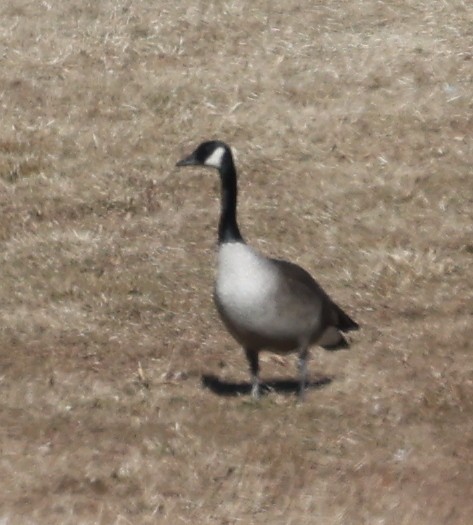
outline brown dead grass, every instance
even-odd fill
[[[253,523],[296,524],[300,523],[409,525],[470,524],[473,513],[473,368],[472,361],[473,147],[473,12],[467,1],[247,2],[155,2],[122,0],[43,2],[10,0],[0,6],[0,107],[0,258],[0,385],[1,395],[0,522],[4,524]],[[216,375],[221,384],[248,381],[243,355],[220,326],[211,303],[212,266],[218,198],[217,179],[209,173],[176,172],[174,162],[204,138],[223,138],[236,148],[241,177],[241,224],[248,239],[267,253],[291,258],[306,266],[363,326],[350,351],[330,354],[314,350],[310,377],[322,380],[302,407],[281,387],[255,405],[245,396],[224,397],[200,386],[203,373]],[[294,360],[267,355],[263,363],[263,378],[271,382],[295,377]]]

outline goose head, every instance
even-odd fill
[[[233,163],[231,151],[228,145],[220,141],[214,140],[204,142],[199,145],[194,152],[177,162],[176,166],[180,167],[185,166],[205,166],[215,168],[220,170],[229,164]]]

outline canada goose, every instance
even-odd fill
[[[317,344],[327,349],[347,348],[348,343],[342,333],[358,329],[359,325],[335,304],[308,272],[296,264],[283,260],[268,258],[246,244],[240,232],[237,222],[237,176],[231,149],[222,141],[208,141],[199,145],[193,153],[179,161],[175,166],[205,166],[215,168],[219,171],[221,183],[221,208],[218,229],[218,267],[214,295],[215,304],[222,320],[229,332],[244,349],[250,367],[253,398],[258,398],[260,394],[259,375],[259,351],[266,350],[282,354],[297,352],[299,357],[299,397],[303,398],[306,384],[308,351],[310,346]]]

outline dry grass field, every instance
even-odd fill
[[[473,520],[473,8],[467,0],[202,1],[137,0],[4,0],[0,7],[0,516],[1,525],[185,524],[470,525]],[[350,350],[330,353],[314,347],[309,368],[311,387],[304,404],[295,403],[296,358],[264,355],[261,374],[269,393],[258,403],[251,402],[245,355],[224,331],[211,304],[219,193],[216,173],[199,169],[177,170],[174,163],[204,139],[219,138],[234,146],[240,175],[240,224],[246,238],[265,253],[301,263],[361,325]]]

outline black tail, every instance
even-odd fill
[[[344,332],[353,331],[357,330],[360,328],[359,324],[352,319],[339,307],[336,304],[335,306],[338,316],[338,321],[337,328]]]

